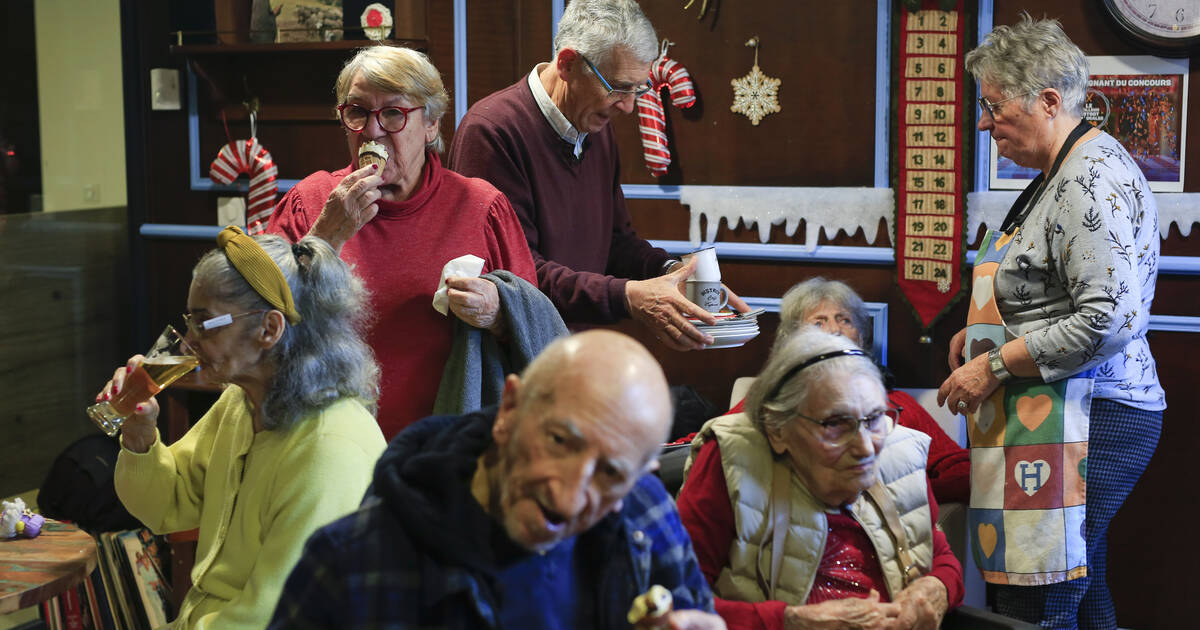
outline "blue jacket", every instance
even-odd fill
[[[497,612],[507,599],[524,595],[520,584],[499,584],[495,577],[500,570],[529,554],[509,540],[502,526],[488,515],[470,493],[469,485],[478,457],[490,446],[495,407],[463,416],[434,416],[415,423],[395,438],[377,464],[373,485],[359,510],[317,531],[309,540],[302,557],[288,579],[270,628],[500,628]],[[656,477],[648,475],[641,478],[624,501],[622,510],[605,518],[576,540],[576,566],[586,567],[593,595],[586,606],[595,611],[594,628],[629,628],[624,616],[634,598],[655,583],[671,589],[677,609],[698,608],[712,612],[714,602],[671,498]]]

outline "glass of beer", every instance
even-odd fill
[[[138,404],[149,399],[176,380],[197,367],[200,362],[194,351],[174,328],[168,325],[141,362],[125,379],[121,391],[114,399],[89,406],[86,413],[108,436],[115,436],[126,418],[133,414]]]

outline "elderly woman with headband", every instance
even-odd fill
[[[863,301],[854,290],[843,282],[817,276],[796,284],[783,295],[780,308],[780,324],[777,330],[775,344],[779,345],[794,332],[804,326],[815,326],[824,331],[845,336],[862,348],[869,347],[871,342],[870,317]],[[892,388],[893,377],[886,369],[881,367],[890,404],[900,410],[898,424],[923,432],[932,438],[927,465],[927,472],[937,501],[942,504],[954,502],[966,503],[969,497],[970,467],[968,452],[945,433],[919,402],[906,393]],[[743,411],[744,401],[740,401],[729,412],[734,413]]]
[[[946,611],[962,602],[962,570],[937,524],[938,508],[924,472],[930,437],[896,424],[897,410],[889,405],[879,370],[873,361],[848,338],[805,326],[777,345],[748,393],[744,412],[718,417],[706,423],[693,442],[687,477],[678,499],[680,516],[692,539],[698,562],[717,596],[716,608],[730,628],[936,628]]]
[[[489,183],[443,169],[439,154],[443,149],[439,123],[449,104],[440,73],[423,53],[405,48],[374,45],[361,50],[344,66],[335,83],[336,111],[344,132],[349,155],[344,167],[333,172],[319,171],[302,180],[281,199],[268,223],[268,230],[295,241],[307,235],[319,236],[331,244],[365,282],[376,318],[366,336],[382,367],[378,420],[388,440],[414,421],[431,414],[453,342],[453,323],[431,305],[445,263],[468,254],[483,259],[483,273],[504,269],[536,286],[534,264],[520,222],[507,198]],[[485,278],[452,277],[447,280],[449,308],[461,321],[505,339],[497,287]]]
[[[263,628],[268,621],[287,576],[313,530],[355,509],[371,480],[373,466],[386,444],[373,416],[379,368],[360,334],[367,312],[362,284],[324,241],[309,236],[293,246],[278,236],[249,237],[229,226],[218,237],[219,248],[208,253],[196,264],[188,297],[187,340],[197,354],[207,380],[229,384],[212,408],[179,440],[167,447],[156,430],[159,405],[152,396],[122,425],[121,450],[115,470],[116,491],[128,510],[157,534],[199,528],[199,539],[191,587],[172,626],[179,628]],[[142,357],[136,356],[117,371],[97,400],[114,397]]]
[[[1160,239],[1156,205],[1144,175],[1122,144],[1081,118],[1089,76],[1087,58],[1054,20],[1033,20],[1026,14],[1017,25],[996,27],[964,62],[981,88],[979,130],[990,132],[1000,156],[1041,172],[1017,200],[998,230],[987,233],[979,249],[966,327],[952,338],[949,356],[952,373],[939,389],[939,402],[968,414],[972,479],[968,528],[990,534],[974,537],[974,554],[986,580],[995,585],[996,611],[1051,627],[1116,628],[1115,614],[1105,581],[1107,526],[1149,462],[1158,441],[1165,402],[1146,335],[1154,292]]]

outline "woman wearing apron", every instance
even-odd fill
[[[976,259],[967,326],[952,339],[949,359],[952,373],[939,389],[939,402],[967,415],[971,454],[970,526],[974,559],[993,588],[997,612],[1055,628],[1116,628],[1115,615],[1105,580],[1107,526],[1147,465],[1158,441],[1165,401],[1145,335],[1154,292],[1159,246],[1157,209],[1143,173],[1118,141],[1080,119],[1089,74],[1086,58],[1053,20],[1034,21],[1027,14],[1018,25],[997,27],[965,61],[981,88],[979,128],[990,132],[1000,156],[1041,172],[1012,207],[1002,226],[985,237]]]

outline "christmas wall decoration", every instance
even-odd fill
[[[215,183],[227,185],[232,184],[242,174],[248,175],[250,179],[246,213],[246,232],[252,235],[264,233],[268,219],[274,207],[278,190],[277,177],[277,168],[270,153],[257,140],[255,130],[255,115],[251,112],[251,139],[231,141],[220,149],[210,168],[210,177]],[[226,133],[228,138],[228,127]]]
[[[964,149],[963,119],[969,113],[963,106],[963,69],[964,37],[963,0],[956,1],[952,10],[940,10],[940,0],[924,0],[917,11],[898,7],[897,70],[895,85],[897,108],[897,176],[894,186],[897,192],[896,251],[898,285],[924,329],[928,329],[960,295],[963,285],[961,278],[964,258],[963,219],[965,212],[961,163]]]
[[[672,103],[677,107],[686,108],[692,107],[696,101],[695,89],[688,72],[681,64],[666,57],[667,48],[674,44],[664,39],[660,58],[652,65],[650,79],[654,88],[637,99],[639,126],[645,161],[652,174],[657,177],[666,173],[671,161],[670,150],[667,136],[665,115],[661,92],[662,88],[668,88]]]
[[[780,79],[767,76],[762,72],[758,64],[758,55],[759,41],[758,37],[753,37],[744,44],[755,49],[754,64],[750,72],[745,76],[731,80],[734,93],[734,102],[730,109],[735,113],[741,113],[750,119],[752,125],[757,126],[763,117],[781,110],[777,96],[781,83]]]

